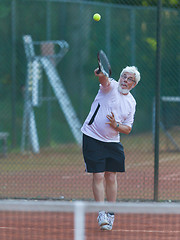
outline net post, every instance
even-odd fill
[[[77,201],[76,203],[75,201],[74,208],[74,227],[75,225],[74,232],[74,240],[85,240],[85,203],[84,203],[81,201]]]

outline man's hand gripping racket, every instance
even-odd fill
[[[106,55],[103,51],[104,50],[100,50],[97,55],[99,68],[96,72],[98,75],[101,71],[105,76],[110,77],[111,75],[111,67],[108,59]]]

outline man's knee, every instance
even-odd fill
[[[105,172],[105,176],[106,182],[111,183],[112,183],[112,184],[116,182],[116,173],[114,172]]]
[[[97,183],[99,183],[103,181],[104,179],[104,173],[93,173],[93,180]]]

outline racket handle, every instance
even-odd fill
[[[101,71],[101,70],[100,67],[96,72],[98,75]]]

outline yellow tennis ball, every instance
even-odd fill
[[[96,21],[100,21],[101,17],[101,15],[97,13],[96,12],[93,16],[93,19]]]

